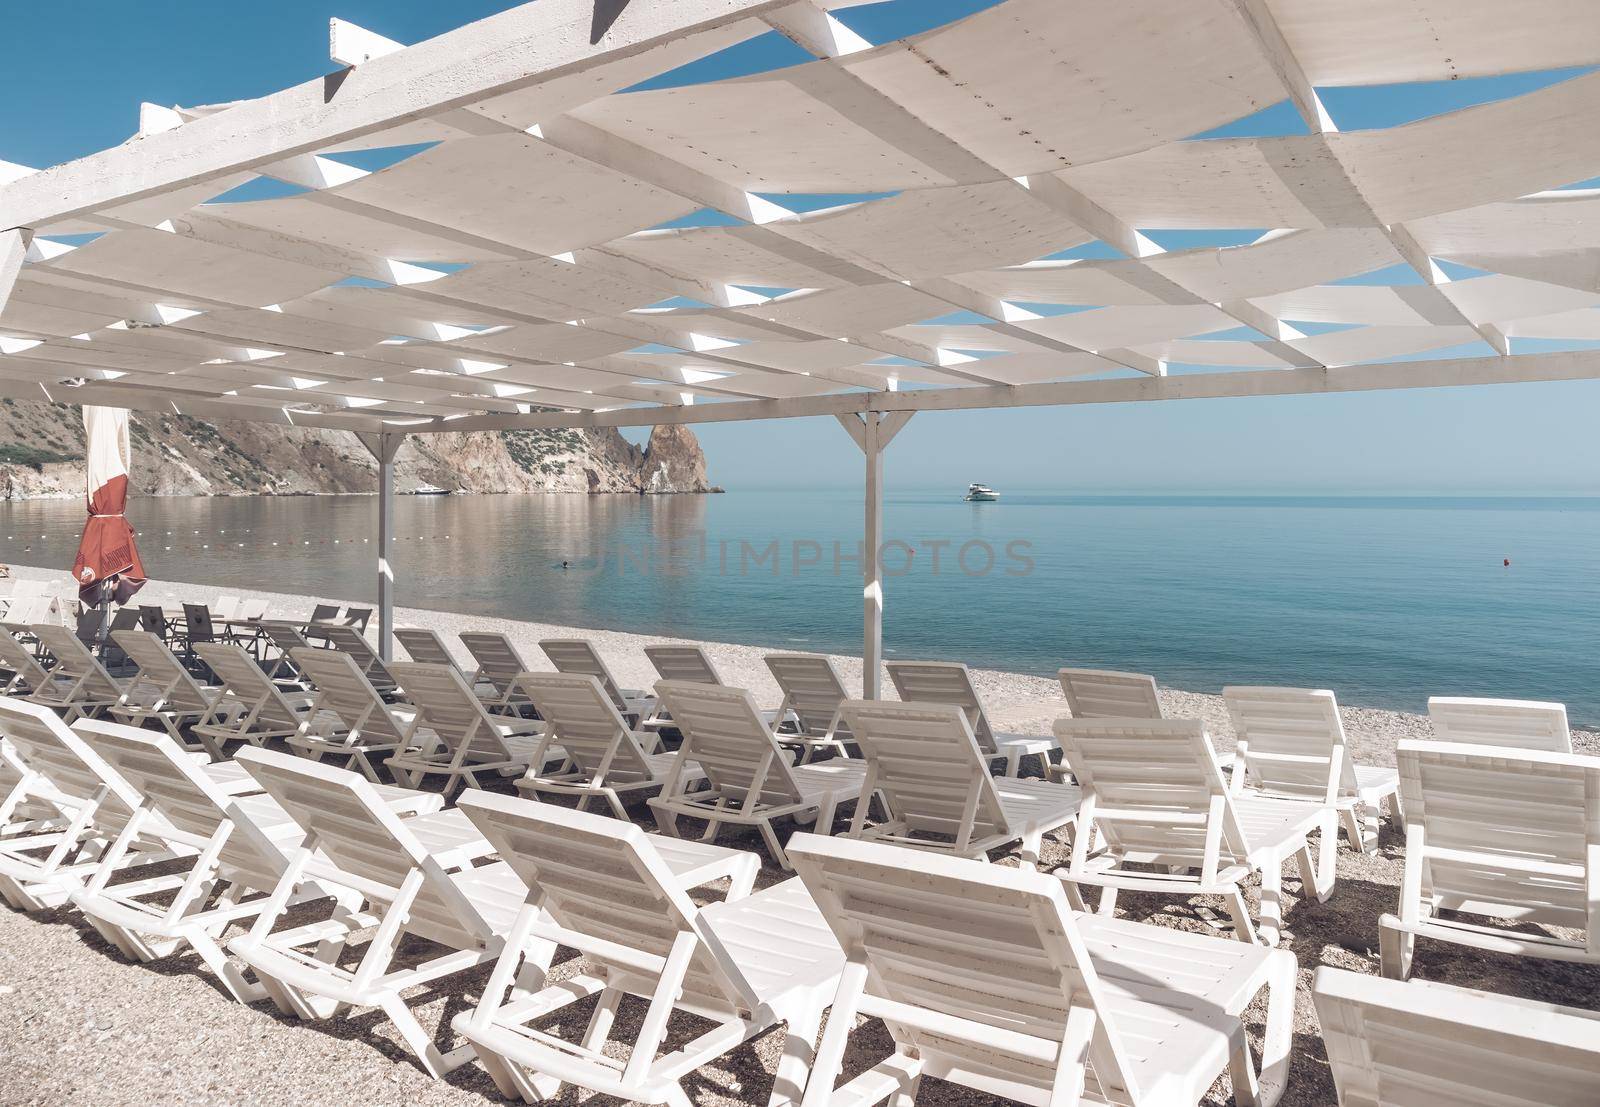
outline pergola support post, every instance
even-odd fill
[[[863,699],[879,699],[881,692],[883,591],[882,587],[883,507],[883,451],[910,419],[912,411],[887,412],[868,411],[864,413],[837,415],[838,420],[863,452],[865,459],[864,499],[864,528],[861,560],[863,579]]]
[[[378,650],[380,658],[386,662],[392,660],[394,623],[394,579],[392,555],[394,523],[394,460],[406,437],[403,433],[382,432],[373,434],[363,433],[358,436],[378,463],[378,548],[377,552],[378,610]]]

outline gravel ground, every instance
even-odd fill
[[[183,955],[146,965],[128,964],[71,910],[30,917],[0,907],[0,1104],[194,1104],[245,1103],[480,1104],[500,1098],[483,1071],[468,1064],[444,1081],[432,1081],[413,1063],[387,1022],[375,1012],[315,1024],[286,1019],[267,1003],[241,1008]],[[1340,850],[1337,889],[1327,904],[1301,903],[1292,864],[1285,879],[1286,944],[1301,961],[1294,1053],[1285,1105],[1331,1104],[1336,1101],[1309,993],[1310,975],[1322,964],[1368,973],[1378,972],[1377,918],[1396,907],[1404,844],[1385,823],[1376,857]],[[1418,947],[1415,973],[1422,978],[1582,1007],[1597,1007],[1600,969],[1472,953],[1431,943]],[[685,1081],[693,1102],[708,1107],[765,1103],[782,1035],[774,1031],[738,1049]],[[973,673],[998,728],[1041,731],[1066,710],[1057,686],[1042,678],[979,669]],[[1397,739],[1429,733],[1425,717],[1347,706],[1344,721],[1357,761],[1392,764]],[[573,634],[572,628],[400,609],[400,625],[430,626],[448,640],[467,627],[507,632],[533,667],[544,668],[538,638]],[[1158,924],[1214,934],[1210,918],[1225,918],[1221,902],[1123,895],[1118,913]],[[419,991],[419,1019],[448,1038],[450,1017],[474,1004],[489,972],[488,966]],[[586,631],[624,684],[647,686],[655,679],[641,648],[660,639],[608,631]],[[751,688],[760,701],[776,703],[778,694],[754,646],[706,644],[726,682]],[[1220,697],[1161,689],[1168,715],[1205,717],[1220,748],[1231,747],[1232,735]],[[848,1064],[852,1073],[871,1065],[891,1047],[886,1033],[875,1021],[854,1035]],[[995,1100],[960,1088],[927,1080],[918,1103],[970,1107]],[[140,599],[171,604],[216,593],[198,586],[150,584]],[[268,599],[275,614],[303,617],[314,598],[250,592]],[[624,1006],[615,1036],[624,1039],[643,1011],[638,1003]],[[1600,733],[1573,732],[1576,749],[1600,753]],[[756,835],[729,832],[722,841],[761,852]],[[860,679],[860,659],[837,658],[849,684]],[[700,1029],[687,1019],[674,1029],[673,1044],[685,1042]],[[1246,1017],[1258,1045],[1265,1012],[1258,1005]],[[1225,1076],[1205,1102],[1231,1103]],[[783,875],[768,861],[760,883],[774,883]],[[1065,862],[1064,849],[1056,842],[1045,862]],[[557,976],[575,972],[578,959],[559,962]],[[638,806],[635,820],[649,829],[649,809]],[[580,1005],[568,1018],[581,1026],[588,1009]],[[568,1091],[563,1101],[599,1102]],[[17,576],[42,576],[44,571],[18,568]]]

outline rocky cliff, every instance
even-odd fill
[[[677,493],[709,491],[705,459],[695,435],[686,427],[662,426],[642,448],[627,441],[615,430],[537,430],[429,435],[410,437],[397,458],[397,489],[407,492],[425,484],[467,492]],[[132,482],[138,494],[163,496],[371,492],[375,486],[375,462],[356,438],[347,432],[243,422],[213,425],[196,419],[135,412],[129,423],[134,452]],[[77,407],[7,399],[0,402],[0,499],[75,497],[84,494],[82,414]]]

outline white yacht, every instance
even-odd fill
[[[996,501],[1000,498],[1000,494],[992,488],[980,483],[971,483],[964,499],[968,502],[985,502]]]

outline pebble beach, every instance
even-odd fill
[[[316,1024],[287,1019],[266,1003],[241,1008],[182,955],[145,965],[128,964],[70,909],[35,917],[0,908],[0,1094],[0,1104],[282,1103],[479,1104],[501,1101],[488,1077],[473,1064],[434,1082],[409,1059],[386,1020],[374,1012]],[[1335,1098],[1308,988],[1319,964],[1376,974],[1379,914],[1396,909],[1404,841],[1385,821],[1375,857],[1340,849],[1337,887],[1328,903],[1301,902],[1299,878],[1285,875],[1285,944],[1301,962],[1295,1048],[1284,1104],[1331,1104]],[[1422,943],[1415,962],[1418,977],[1574,1006],[1593,1008],[1600,968],[1531,961]],[[430,627],[449,643],[464,629],[505,632],[533,668],[547,668],[538,639],[581,636],[591,640],[623,684],[647,688],[656,678],[642,647],[669,640],[621,632],[400,608],[397,625]],[[1068,709],[1056,683],[1044,677],[974,668],[973,677],[997,729],[1041,734]],[[693,1102],[707,1105],[764,1104],[783,1035],[776,1030],[736,1050],[685,1082]],[[1341,705],[1352,754],[1362,764],[1393,764],[1396,741],[1431,734],[1426,716]],[[264,599],[271,615],[303,620],[315,601],[356,603],[360,600],[151,582],[138,601],[169,606],[224,594]],[[1222,903],[1124,895],[1118,913],[1161,925],[1215,934]],[[775,704],[780,696],[761,658],[777,648],[702,642],[727,684],[747,687],[762,704]],[[446,979],[417,1010],[423,1025],[450,1038],[449,1020],[475,1002],[490,969]],[[1160,688],[1167,716],[1204,718],[1220,752],[1232,748],[1233,737],[1220,696]],[[880,1026],[854,1036],[847,1075],[862,1070],[888,1052],[890,1039]],[[968,1090],[926,1081],[918,1103],[974,1105],[993,1101]],[[1574,730],[1574,750],[1600,754],[1600,733]],[[836,657],[847,686],[860,687],[860,658]],[[71,587],[59,571],[13,566],[14,578],[50,578]],[[722,842],[760,851],[758,839],[733,831]],[[1231,1103],[1225,1075],[1205,1102]],[[1047,840],[1046,865],[1065,862],[1063,846]],[[581,959],[568,951],[556,975],[575,973]],[[784,875],[767,860],[760,884],[774,883]],[[639,1018],[643,1005],[624,1006],[618,1026]],[[1252,1010],[1248,1024],[1258,1043],[1264,1011]],[[607,1102],[604,1097],[581,1097],[568,1090],[561,1102]],[[649,810],[639,805],[634,820],[650,828]],[[697,1031],[687,1025],[676,1032],[684,1042]]]

